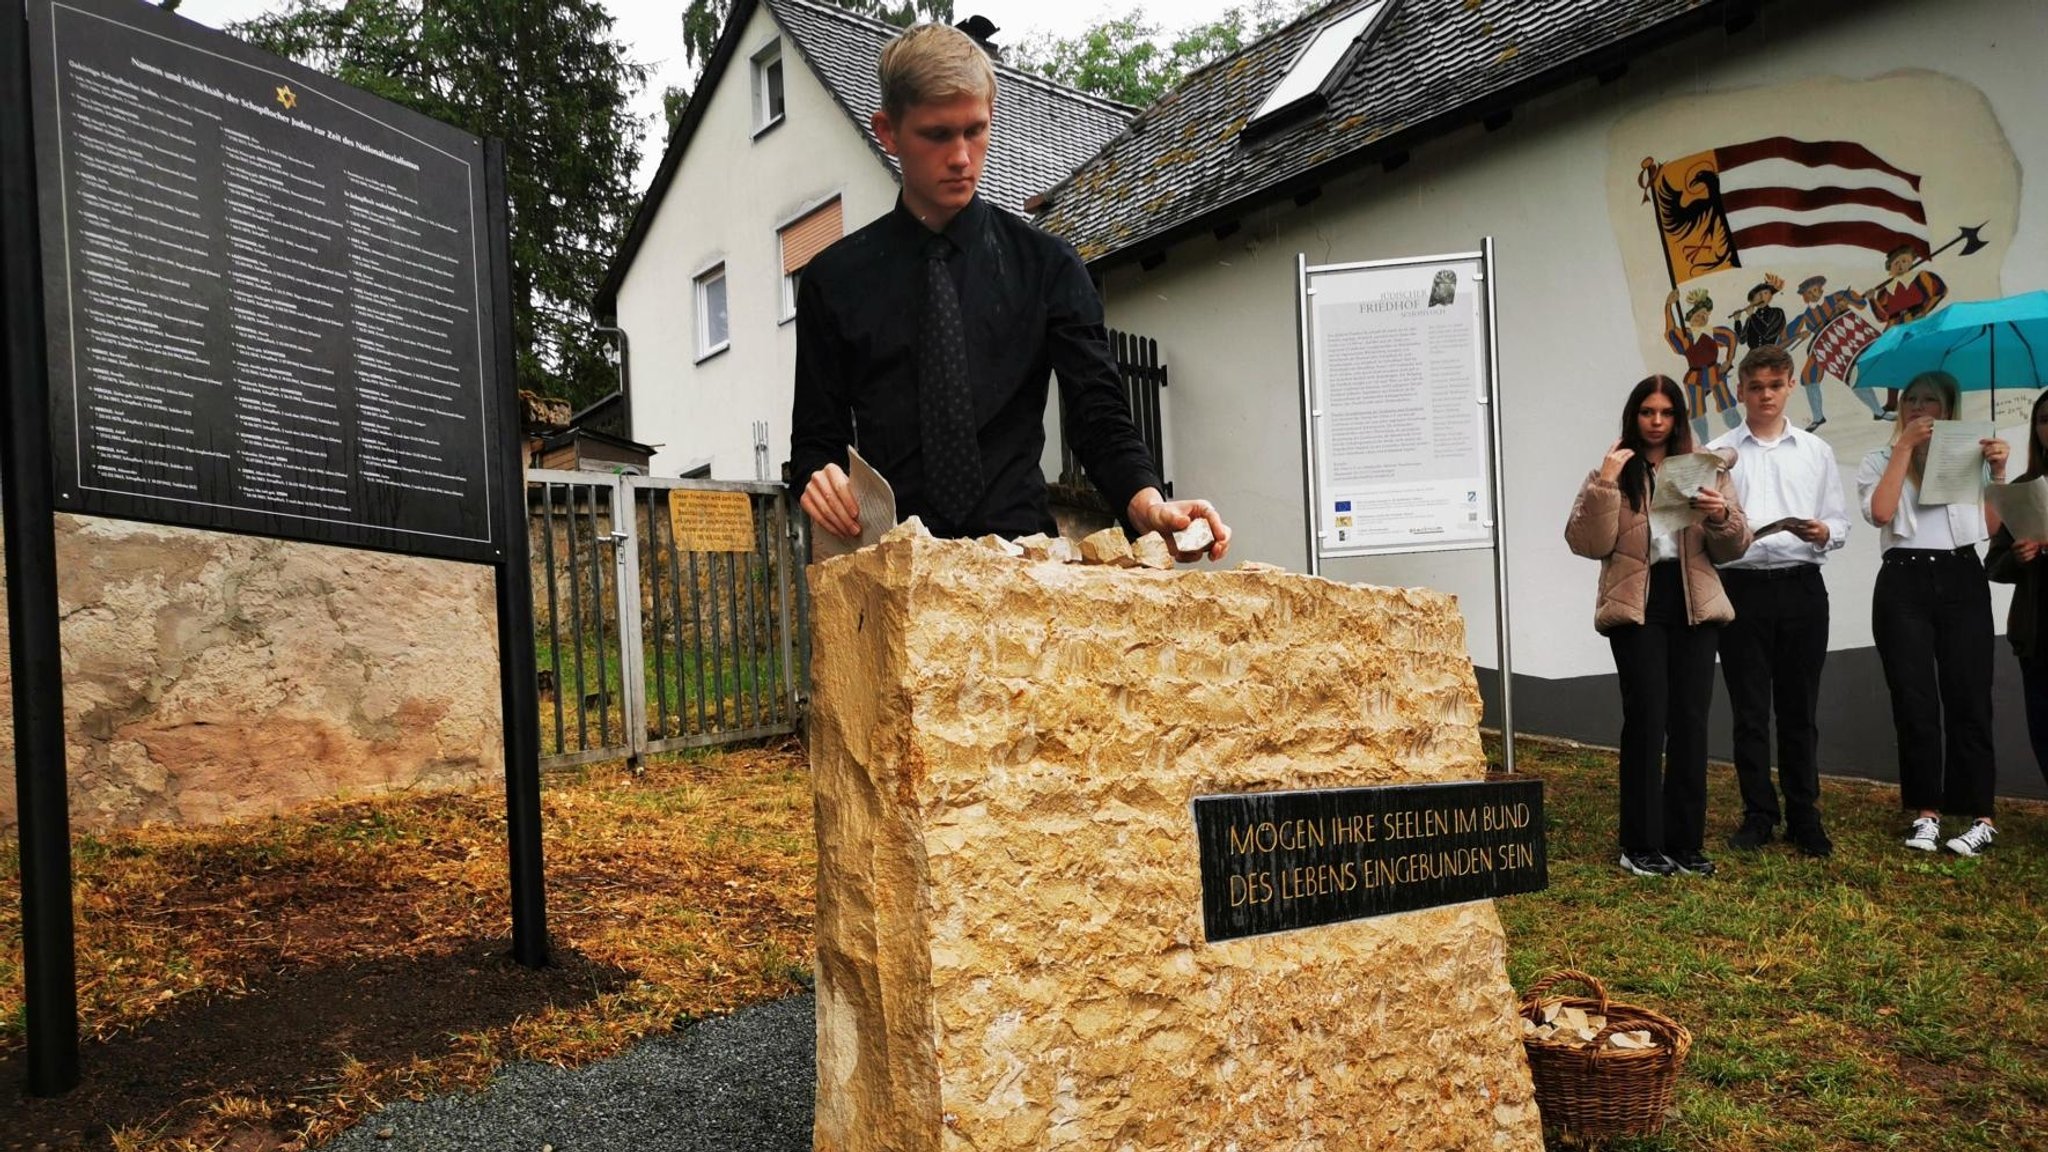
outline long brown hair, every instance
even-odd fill
[[[2048,390],[2044,390],[2035,400],[2031,409],[2028,425],[2027,454],[2027,469],[2025,475],[2018,479],[2025,480],[2048,474],[2048,447],[2043,446],[2039,429],[2039,422],[2044,405],[2048,405]]]
[[[1692,429],[1687,415],[1688,405],[1681,386],[1667,375],[1653,375],[1640,380],[1630,392],[1621,420],[1620,445],[1635,453],[1624,466],[1619,479],[1620,490],[1634,512],[1642,512],[1648,488],[1648,462],[1645,455],[1648,446],[1641,435],[1636,415],[1644,402],[1653,394],[1665,396],[1673,405],[1673,426],[1665,445],[1666,455],[1691,453],[1694,449]]]

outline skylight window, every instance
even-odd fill
[[[1353,48],[1362,46],[1376,28],[1393,0],[1374,0],[1323,27],[1297,59],[1252,117],[1254,123],[1293,108],[1312,98],[1326,98],[1356,56]]]

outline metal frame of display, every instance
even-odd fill
[[[1506,551],[1501,419],[1498,391],[1499,376],[1496,279],[1493,237],[1487,236],[1478,251],[1309,266],[1305,254],[1297,254],[1297,300],[1308,573],[1321,576],[1324,558],[1367,558],[1375,556],[1492,549],[1493,574],[1502,740],[1502,769],[1515,772],[1508,567]],[[1319,426],[1324,414],[1318,404],[1312,302],[1317,290],[1310,280],[1316,276],[1477,260],[1484,291],[1484,380],[1474,402],[1487,410],[1488,450],[1486,454],[1492,502],[1488,540],[1394,547],[1369,547],[1332,551],[1324,548],[1320,516],[1322,488],[1317,447]]]
[[[0,7],[0,73],[18,78],[0,85],[0,330],[8,413],[0,504],[4,520],[22,891],[27,1087],[32,1096],[58,1095],[79,1081],[78,1007],[55,539],[55,489],[30,57],[27,0],[11,0]],[[494,320],[485,352],[495,367],[497,440],[487,466],[496,471],[492,552],[503,714],[513,958],[534,968],[548,963],[540,816],[538,708],[522,453],[511,322],[510,238],[503,145],[487,138],[483,143],[485,202],[482,243]]]

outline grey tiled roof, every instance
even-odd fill
[[[1137,111],[1133,108],[1053,83],[1037,75],[997,63],[999,98],[980,190],[991,202],[1023,215],[1027,201],[1052,187],[1119,133]],[[814,0],[762,0],[878,157],[893,165],[873,133],[868,118],[881,102],[876,70],[882,48],[903,29]]]
[[[1240,137],[1249,119],[1322,25],[1362,6],[1363,0],[1336,0],[1248,47],[1191,74],[1055,189],[1039,224],[1074,244],[1086,260],[1145,254],[1198,227],[1222,224],[1236,212],[1302,189],[1346,166],[1395,153],[1590,72],[1613,67],[1655,46],[1730,17],[1729,0],[1401,0],[1331,97],[1325,113],[1249,140]]]

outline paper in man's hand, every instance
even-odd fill
[[[843,537],[812,523],[812,553],[814,562],[855,551],[879,541],[882,536],[896,526],[897,519],[893,488],[882,475],[864,460],[856,450],[849,448],[847,474],[858,508],[860,535],[854,539]]]

